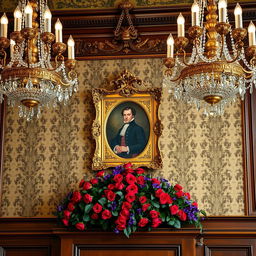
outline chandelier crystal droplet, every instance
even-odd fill
[[[67,103],[74,92],[78,91],[78,82],[77,75],[74,69],[76,64],[75,55],[75,43],[71,35],[66,46],[62,38],[62,25],[59,18],[55,25],[55,36],[51,31],[51,23],[52,15],[47,5],[47,0],[29,0],[31,1],[21,0],[14,12],[14,29],[10,36],[10,41],[7,37],[8,20],[4,12],[0,22],[0,76],[1,80],[0,85],[0,103],[6,95],[9,106],[19,105],[19,117],[30,120],[34,117],[40,117],[42,107],[55,107],[58,102],[62,102]],[[63,54],[68,47],[68,58],[65,62]],[[10,58],[8,58],[6,51],[10,46]],[[52,60],[51,51],[55,56],[54,62]]]
[[[192,25],[188,30],[188,35],[193,41],[191,57],[188,57],[185,49],[190,41],[185,36],[185,20],[181,13],[178,17],[177,22],[178,35],[175,40],[171,34],[167,40],[167,58],[163,61],[167,68],[163,82],[163,86],[169,86],[169,92],[173,93],[176,99],[189,103],[195,104],[198,109],[203,109],[206,115],[222,115],[226,105],[236,100],[239,95],[243,100],[247,89],[251,91],[256,85],[256,50],[255,27],[252,21],[248,28],[248,32],[249,46],[245,52],[243,41],[247,34],[247,30],[243,28],[242,11],[241,6],[237,3],[234,13],[235,17],[235,29],[231,30],[227,13],[227,4],[226,0],[209,0],[207,1],[201,0],[198,2],[194,2],[191,9],[191,17]],[[174,54],[174,46],[176,49],[176,57]],[[207,9],[207,13],[205,17],[205,9]]]

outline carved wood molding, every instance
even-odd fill
[[[243,130],[244,152],[244,165],[245,169],[244,178],[244,186],[246,213],[248,215],[256,215],[256,94],[255,89],[251,95],[247,92],[243,108]]]
[[[121,14],[122,10],[120,9],[82,10],[54,11],[53,18],[59,17],[61,20],[65,29],[63,31],[65,40],[72,34],[76,42],[76,55],[78,59],[121,58],[164,57],[166,53],[166,39],[170,32],[176,35],[177,26],[176,23],[177,17],[181,9],[186,21],[186,30],[190,26],[191,16],[190,9],[192,5],[179,5],[179,6],[139,8],[130,9],[131,20],[135,28],[138,32],[138,37],[134,42],[132,46],[128,43],[125,45],[115,40],[114,32]],[[243,18],[245,27],[249,24],[250,20],[255,20],[256,14],[256,3],[250,2],[249,3],[243,2],[241,5],[243,9]],[[230,23],[234,25],[234,17],[233,13],[235,2],[229,5]],[[124,26],[129,25],[125,22]],[[54,25],[55,20],[52,21]]]

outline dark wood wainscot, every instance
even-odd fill
[[[256,251],[256,217],[210,217],[203,222],[204,228],[202,234],[199,230],[192,227],[188,227],[178,230],[167,228],[162,228],[156,229],[150,232],[138,232],[134,234],[128,239],[122,234],[116,234],[109,232],[101,232],[93,231],[78,232],[70,231],[57,225],[55,219],[51,218],[0,218],[0,256],[96,256],[141,256],[145,255],[150,256],[156,255],[161,256],[245,256],[254,256]]]

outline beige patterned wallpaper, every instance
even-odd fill
[[[104,86],[126,68],[131,72],[145,81],[148,86],[157,87],[161,86],[162,78],[162,59],[126,59],[122,60],[106,60],[80,61],[77,68],[79,74],[80,90],[73,98],[68,106],[63,106],[54,110],[46,109],[41,119],[28,123],[18,118],[17,109],[8,109],[6,119],[4,154],[3,189],[3,198],[1,208],[2,216],[33,216],[42,217],[51,216],[56,206],[68,191],[78,187],[78,182],[83,176],[90,177],[93,173],[90,169],[92,155],[94,147],[90,130],[95,113],[91,96],[91,89]],[[160,140],[160,147],[163,157],[164,166],[162,170],[154,171],[154,175],[164,177],[174,183],[178,182],[198,200],[200,207],[205,209],[209,215],[244,215],[243,188],[242,144],[240,102],[234,104],[227,109],[224,117],[212,118],[207,118],[192,107],[176,102],[167,92],[164,87],[163,100],[159,110],[164,126],[163,134]]]

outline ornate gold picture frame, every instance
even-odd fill
[[[161,88],[155,88],[139,89],[144,82],[125,70],[116,80],[112,81],[114,89],[110,91],[105,89],[93,89],[92,94],[96,112],[96,117],[93,123],[92,130],[92,135],[96,142],[96,146],[92,166],[92,170],[97,170],[115,166],[130,162],[136,167],[142,166],[154,169],[162,168],[162,161],[158,145],[158,141],[163,129],[158,112],[162,94]],[[125,146],[126,152],[119,153],[117,149],[120,143]],[[126,114],[131,116],[129,122],[125,118]]]

